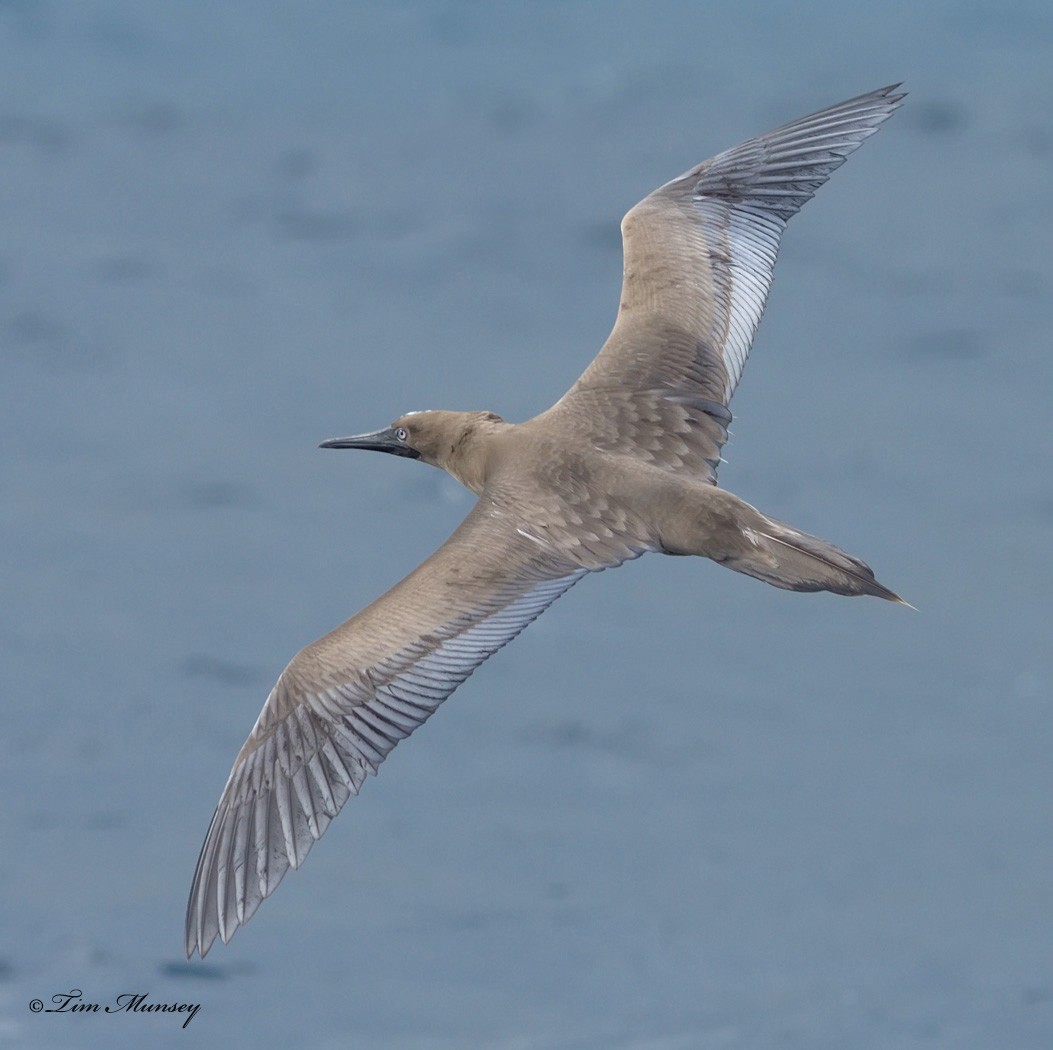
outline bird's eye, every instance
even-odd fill
[[[408,440],[408,434],[406,429],[402,427],[399,427],[394,430],[394,435],[397,440],[404,443]]]

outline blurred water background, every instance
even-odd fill
[[[598,1048],[1047,1048],[1053,1044],[1051,542],[1053,538],[1053,265],[1053,11],[1047,2],[740,3],[208,2],[6,0],[0,3],[0,790],[0,1045],[13,1047]],[[390,761],[244,931],[201,964],[182,961],[182,914],[196,855],[227,772],[275,677],[294,652],[388,588],[453,530],[472,498],[437,472],[395,459],[316,451],[324,437],[382,426],[408,408],[489,408],[518,421],[555,401],[596,352],[613,319],[621,270],[618,219],[642,195],[699,160],[776,124],[894,80],[906,81],[908,102],[791,223],[763,327],[738,395],[722,483],[768,513],[844,545],[920,609],[780,592],[702,561],[648,558],[583,584],[483,669]],[[27,1003],[76,988],[103,1005],[124,992],[202,1006],[185,1032],[175,1016],[32,1015]]]

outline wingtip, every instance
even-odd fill
[[[184,950],[187,961],[189,962],[193,961],[195,954],[199,955],[202,960],[207,953],[208,946],[202,950],[199,945],[198,937],[194,934],[190,934],[185,938]]]
[[[908,91],[903,91],[893,94],[895,92],[904,85],[902,81],[888,85],[879,91],[891,105],[898,106],[908,95]]]
[[[895,82],[847,100],[831,108],[835,109],[851,107],[868,104],[872,106],[876,104],[880,105],[884,111],[883,120],[893,113],[907,96],[908,92],[904,91],[898,91],[903,82]]]
[[[211,939],[207,939],[205,931],[189,930],[185,938],[184,949],[187,962],[192,962],[196,953],[202,961],[204,959],[213,945],[216,938],[214,933]]]
[[[188,962],[192,960],[198,945],[198,940],[193,909],[193,896],[188,906],[184,932],[184,950],[186,958]]]
[[[850,101],[850,103],[868,103],[880,106],[882,114],[878,119],[882,122],[890,116],[900,107],[909,92],[897,90],[902,87],[902,82],[896,82],[875,90]]]

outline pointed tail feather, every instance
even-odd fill
[[[767,516],[728,491],[713,487],[690,486],[682,483],[658,502],[657,528],[661,549],[667,553],[705,556],[729,568],[781,588],[796,591],[827,591],[844,595],[871,595],[902,604],[910,605],[878,581],[868,565],[832,544]]]
[[[798,591],[828,591],[843,595],[870,595],[907,605],[898,595],[877,581],[871,568],[864,562],[826,541],[761,515],[763,524],[744,526],[743,534],[750,544],[723,563],[729,567],[781,588]]]
[[[876,580],[874,572],[866,563],[824,540],[770,519],[773,528],[761,534],[775,563],[762,578],[777,586],[802,591],[825,590],[844,595],[870,595],[907,605],[899,596]]]

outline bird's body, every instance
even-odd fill
[[[650,552],[703,556],[781,588],[901,599],[877,582],[866,564],[829,543],[775,520],[716,486],[716,473],[731,417],[728,407],[761,316],[784,224],[858,145],[892,113],[902,97],[888,87],[794,122],[705,162],[646,197],[623,219],[624,277],[618,320],[602,350],[573,387],[551,409],[520,425],[486,412],[418,412],[405,415],[383,431],[325,442],[325,447],[371,449],[422,460],[447,471],[480,498],[452,537],[398,585],[343,625],[299,653],[282,673],[235,763],[200,856],[188,907],[185,951],[205,954],[218,934],[225,942],[302,858],[369,773],[493,652],[502,647],[583,576]]]

